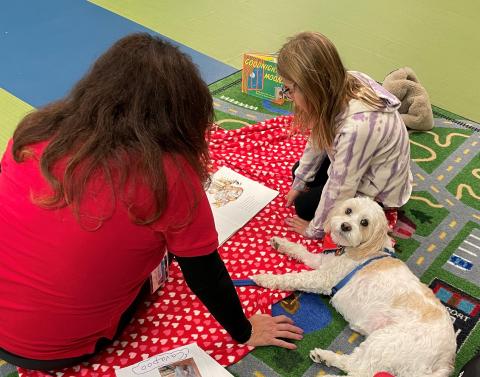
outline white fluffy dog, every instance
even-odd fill
[[[343,246],[343,254],[311,254],[302,246],[274,236],[271,241],[272,246],[280,252],[298,259],[315,270],[281,275],[263,274],[251,277],[258,285],[274,289],[295,290],[330,295],[336,291],[335,286],[354,269],[371,259],[363,268],[359,269],[343,287],[339,287],[331,300],[332,305],[349,323],[352,329],[367,337],[349,356],[318,348],[310,351],[310,357],[316,362],[323,362],[347,372],[349,377],[372,377],[377,371],[387,371],[398,377],[448,377],[453,370],[456,348],[456,339],[450,316],[445,308],[428,287],[421,283],[403,262],[387,253],[392,245],[384,212],[378,204],[367,198],[348,199],[332,211],[325,227],[336,244]]]

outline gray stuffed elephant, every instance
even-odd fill
[[[386,89],[401,101],[401,105],[399,111],[403,119],[406,126],[411,129],[424,131],[431,130],[434,126],[432,109],[427,91],[420,83],[413,70],[409,67],[405,67],[394,71],[386,76],[382,85]]]

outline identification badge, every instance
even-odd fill
[[[150,289],[151,293],[155,293],[158,289],[164,285],[168,278],[168,270],[169,266],[168,259],[168,253],[166,250],[165,256],[157,267],[151,272],[150,279]]]

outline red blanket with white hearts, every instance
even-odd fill
[[[276,234],[309,245],[313,243],[285,229],[284,219],[293,212],[284,207],[284,195],[288,192],[291,182],[291,168],[303,152],[305,138],[299,135],[291,136],[290,128],[291,117],[280,117],[262,123],[232,131],[216,130],[211,135],[211,157],[217,167],[226,166],[281,193],[275,199],[223,245],[219,251],[233,279],[245,279],[254,274],[266,272],[282,273],[303,269],[298,263],[275,252],[269,245],[268,240]],[[146,358],[179,346],[195,342],[224,366],[236,363],[250,351],[251,347],[237,344],[221,327],[185,284],[178,265],[174,262],[170,268],[170,277],[164,288],[144,302],[120,338],[88,362],[57,372],[57,376],[68,376],[114,377],[116,369],[136,363]],[[272,304],[285,297],[287,292],[275,292],[255,287],[238,287],[237,291],[248,317],[259,311],[270,314]],[[21,376],[47,376],[43,373],[19,369]]]

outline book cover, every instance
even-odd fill
[[[119,369],[115,372],[117,377],[136,377],[140,376],[147,377],[234,377],[228,371],[219,364],[195,343],[176,348],[166,352],[159,354],[127,367]]]
[[[246,53],[243,57],[242,84],[242,92],[252,95],[259,98],[270,100],[279,104],[283,104],[285,98],[283,90],[283,82],[277,71],[277,58],[275,54],[268,54]]]

